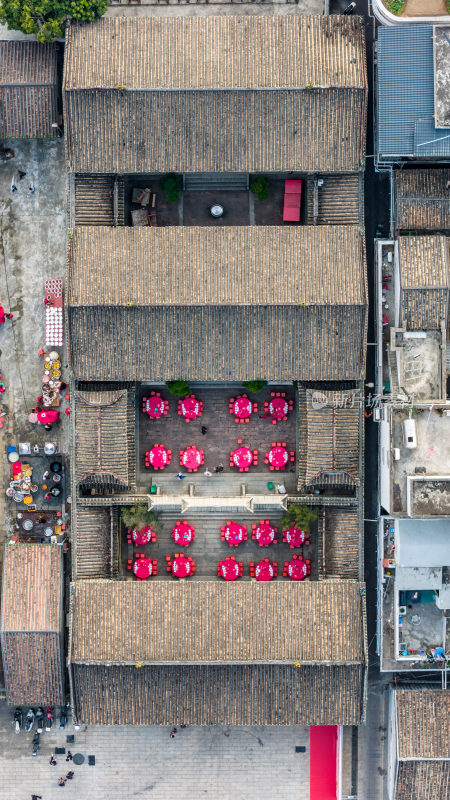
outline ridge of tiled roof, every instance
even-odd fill
[[[71,642],[70,661],[76,663],[217,663],[292,662],[334,664],[365,663],[365,645],[363,628],[364,584],[344,581],[308,582],[304,584],[278,583],[269,586],[245,582],[231,586],[213,581],[186,583],[156,581],[152,583],[137,583],[126,581],[84,581],[71,584]]]
[[[247,665],[155,666],[117,666],[72,664],[76,718],[82,724],[112,724],[153,725],[286,725],[361,724],[365,669],[362,665],[338,666]]]
[[[450,759],[450,732],[448,722],[450,718],[450,694],[449,690],[417,689],[398,689],[395,693],[398,739],[398,760],[431,759]]]

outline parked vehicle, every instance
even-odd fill
[[[23,718],[22,711],[20,707],[15,708],[14,717],[15,732],[16,734],[20,734],[22,727],[23,722]]]
[[[60,717],[60,730],[64,730],[67,722],[67,713],[66,708],[65,706],[61,708]]]
[[[27,713],[25,720],[25,731],[29,733],[32,729],[34,724],[35,719],[35,715],[34,710],[30,708]]]
[[[356,7],[356,2],[352,2],[343,10],[342,14],[345,15],[351,15],[355,9]]]
[[[37,733],[40,734],[43,732],[44,718],[44,712],[42,707],[39,707],[36,713],[37,729]]]
[[[53,711],[52,707],[47,707],[46,714],[46,730],[47,732],[51,730],[53,722]]]
[[[33,737],[33,743],[32,756],[36,757],[39,749],[40,738],[40,734],[36,732],[35,733]]]

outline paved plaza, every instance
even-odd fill
[[[309,729],[302,727],[264,727],[246,728],[224,727],[189,728],[178,731],[174,739],[170,739],[170,728],[120,726],[74,729],[71,723],[63,733],[57,728],[41,735],[41,745],[37,758],[31,757],[32,735],[22,732],[18,737],[13,730],[11,710],[0,703],[0,800],[29,800],[32,793],[41,794],[43,800],[53,800],[62,796],[65,800],[124,800],[128,798],[167,800],[177,797],[187,800],[198,800],[202,797],[218,800],[275,800],[309,800]],[[65,756],[56,756],[57,767],[49,766],[49,758],[55,747],[70,747],[72,754],[81,753],[86,760],[79,766],[65,762]],[[66,783],[64,794],[58,784],[58,778],[65,775],[70,768],[75,772],[73,780]],[[65,736],[75,734],[75,743],[67,745]],[[95,766],[88,766],[88,755],[95,755]],[[297,746],[306,746],[306,753],[295,752]]]

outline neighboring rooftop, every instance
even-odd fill
[[[72,534],[73,575],[74,579],[111,578],[118,573],[117,530],[117,522],[114,511],[111,507],[101,508],[93,508],[76,505],[75,513],[72,517],[73,535]]]
[[[239,582],[231,586],[223,582],[133,582],[85,581],[72,584],[71,593],[72,632],[69,659],[75,663],[133,664],[137,661],[148,664],[291,663],[298,660],[303,664],[361,664],[365,658],[365,644],[363,624],[364,596],[362,583],[342,581],[311,582],[299,584],[278,582],[270,583]]]
[[[400,299],[401,309],[401,324],[408,330],[419,330],[424,331],[439,330],[442,323],[446,330],[449,298],[449,241],[446,236],[400,236],[398,240],[398,252],[400,272],[401,295]]]
[[[419,160],[425,158],[450,159],[450,137],[447,132],[435,127],[434,90],[433,25],[414,24],[403,26],[378,26],[376,150],[379,162],[397,161],[404,158]]]
[[[217,16],[211,17],[137,18],[102,18],[87,25],[73,24],[68,28],[63,86],[67,153],[71,171],[80,172],[248,172],[307,171],[345,172],[361,170],[365,149],[365,122],[367,95],[364,30],[359,18],[331,16],[305,17]],[[158,53],[157,57],[148,59],[148,53]]]
[[[62,551],[57,545],[43,544],[15,544],[5,545],[4,552],[2,589],[1,639],[7,703],[11,705],[59,705],[64,702],[63,687],[63,663],[62,640],[63,616],[63,584]]]
[[[414,415],[413,419],[416,427],[417,447],[412,449],[406,448],[404,442],[403,421],[409,417],[409,410],[392,409],[391,450],[398,449],[401,457],[397,460],[391,456],[392,470],[391,486],[393,507],[393,513],[406,512],[408,507],[408,490],[410,510],[414,516],[448,516],[450,505],[450,489],[448,477],[450,473],[450,418],[429,407]]]
[[[247,380],[261,376],[270,380],[359,380],[364,372],[367,301],[364,241],[357,227],[254,227],[95,228],[75,227],[70,245],[68,275],[68,299],[71,359],[75,375],[82,380],[162,380],[181,379],[211,381]]]
[[[396,228],[400,230],[435,231],[448,231],[450,227],[450,169],[436,169],[402,169],[394,171],[395,181],[395,220]]]
[[[450,128],[450,26],[434,26],[434,86],[435,122],[436,128],[441,129]]]
[[[26,41],[0,41],[0,138],[27,138],[52,137],[57,135],[57,130],[52,128],[52,123],[58,123],[57,102],[57,45]]]
[[[395,694],[395,705],[397,729],[396,734],[398,768],[395,800],[440,800],[448,795],[450,784],[450,740],[448,722],[450,714],[450,692],[446,690],[424,689],[396,689]]]

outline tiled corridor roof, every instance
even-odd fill
[[[0,41],[0,138],[32,138],[57,136],[57,130],[52,128],[52,123],[58,123],[57,104],[57,64],[56,45],[27,41]]]

